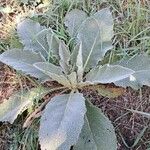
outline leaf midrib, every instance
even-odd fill
[[[94,17],[95,16],[91,17],[93,16],[89,17],[90,18],[86,19],[85,23],[88,19],[93,19],[97,25],[97,26],[99,30],[99,31],[96,36],[94,40],[94,42],[92,46],[88,56],[85,63],[83,69],[84,67],[84,71],[90,59],[94,49],[94,47],[96,44],[97,39],[99,34],[100,34],[100,29],[99,25],[97,21]],[[101,43],[101,45],[102,45],[102,44]]]
[[[92,138],[95,144],[96,148],[96,150],[98,150],[97,147],[98,144],[97,143],[95,139],[93,134],[92,129],[90,126],[90,123],[88,119],[87,114],[85,118],[87,121],[87,122],[89,129],[91,132]]]

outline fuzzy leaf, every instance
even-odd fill
[[[72,66],[76,67],[74,66],[76,66],[75,62],[77,61],[78,52],[79,52],[80,45],[76,45],[73,50],[70,57],[71,62]]]
[[[82,81],[83,79],[83,72],[84,74],[83,64],[82,51],[82,43],[81,43],[79,48],[76,62],[76,65],[78,69],[77,68],[78,81]]]
[[[77,89],[76,85],[77,87],[77,76],[76,72],[72,72],[71,74],[67,75],[69,82],[70,80],[71,87],[75,89],[76,87]]]
[[[30,19],[26,19],[24,20],[20,23],[18,24],[17,28],[17,32],[22,43],[25,46],[24,49],[36,51],[38,50],[42,50],[43,48],[38,43],[36,39],[36,35],[44,29],[46,28],[42,26],[39,23],[34,21]]]
[[[59,40],[57,39],[52,30],[53,29],[46,29],[46,27],[42,26],[37,22],[34,21],[30,19],[25,19],[25,20],[18,24],[17,29],[18,34],[21,41],[24,46],[24,50],[29,50],[37,52],[40,52],[47,60],[47,58],[50,53],[50,50],[55,56],[59,57],[58,56]]]
[[[54,80],[63,85],[67,87],[70,87],[70,83],[69,81],[62,72],[62,71],[61,67],[53,65],[53,64],[46,62],[38,62],[40,63],[35,63],[34,66],[41,71],[47,75]]]
[[[39,47],[33,50],[39,52],[48,60],[50,57],[55,56],[57,58],[59,58],[59,45],[60,41],[56,36],[54,32],[53,32],[51,28],[47,28],[49,29],[44,29],[38,33],[36,34],[35,39],[35,43],[36,41],[38,45],[39,43]]]
[[[130,69],[117,65],[103,65],[105,66],[100,66],[93,69],[86,75],[86,80],[87,82],[96,83],[110,83],[115,82],[128,77],[132,74],[134,73],[134,71]]]
[[[70,56],[70,52],[68,46],[66,45],[65,44],[63,41],[61,41],[59,47],[59,53],[60,59],[59,63],[60,65],[63,69],[63,70],[67,75],[69,71],[69,66]]]
[[[137,89],[144,85],[150,86],[150,60],[149,56],[148,56],[144,54],[140,54],[142,55],[138,55],[132,58],[133,59],[129,59],[127,58],[122,60],[121,62],[117,62],[116,64],[118,64],[122,66],[127,67],[135,71],[136,72],[129,77],[125,79],[115,82],[116,85],[124,87],[129,87],[129,86],[135,89]]]
[[[4,122],[9,121],[7,122],[13,123],[15,119],[16,119],[19,114],[20,114],[29,107],[33,104],[33,100],[38,98],[44,96],[45,93],[46,95],[47,90],[45,89],[38,88],[35,88],[31,89],[31,90],[27,92],[28,91],[21,91],[12,96],[7,100],[4,100],[4,102],[0,104],[0,121]]]
[[[79,139],[77,143],[74,147],[73,150],[117,150],[117,142],[113,125],[111,123],[107,117],[100,111],[100,109],[92,105],[91,103],[87,102],[86,107],[87,105],[87,111],[85,119],[85,122],[80,135]]]
[[[53,30],[49,28],[49,29],[46,30],[48,31],[44,31],[48,34],[46,36],[49,48],[49,49],[48,53],[50,51],[54,57],[55,56],[58,60],[59,56],[59,47],[60,41],[57,37],[56,34],[52,31]]]
[[[83,22],[78,32],[77,38],[79,42],[82,41],[83,60],[84,68],[85,69],[87,70],[88,69],[96,66],[99,61],[103,58],[106,52],[112,48],[112,42],[111,40],[113,36],[113,19],[110,10],[107,8],[106,8],[99,11],[92,16],[86,19],[87,20]]]
[[[65,19],[65,26],[66,26],[71,37],[75,37],[77,33],[79,28],[83,21],[87,18],[87,14],[84,12],[80,10],[76,9],[73,10],[66,14]]]
[[[40,124],[39,137],[40,144],[42,150],[70,150],[70,147],[76,143],[77,141],[83,125],[84,123],[84,116],[86,112],[85,101],[83,95],[78,93],[73,93],[75,94],[64,94],[59,96],[55,96],[47,105],[43,113]]]
[[[35,67],[43,72],[51,77],[51,73],[54,74],[63,75],[61,67],[60,67],[48,62],[38,62],[34,64]]]
[[[37,62],[42,62],[46,61],[41,57],[41,55],[31,51],[27,51],[16,49],[12,49],[14,50],[9,50],[5,52],[0,55],[0,61],[12,67],[17,70],[19,70],[34,77],[45,80],[49,79],[50,78],[32,65]]]

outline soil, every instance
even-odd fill
[[[150,88],[145,86],[141,89],[142,90],[137,91],[130,89],[132,88],[127,88],[125,94],[117,98],[110,99],[105,97],[99,96],[96,92],[92,91],[85,92],[86,97],[90,99],[94,105],[95,105],[102,109],[106,116],[108,116],[114,125],[118,140],[118,150],[145,150],[150,147],[150,120],[146,118],[141,115],[133,113],[126,109],[132,109],[141,111],[146,112],[150,112]],[[137,138],[138,140],[139,134],[143,131],[141,130],[145,130],[145,131],[139,141],[134,147],[133,145]]]
[[[16,86],[19,86],[17,85],[16,85],[14,80],[15,76],[15,73],[6,66],[4,66],[1,62],[0,65],[0,103],[5,99],[7,99],[13,92],[14,91],[15,91]]]
[[[92,101],[92,103],[102,109],[106,116],[108,116],[114,125],[118,141],[118,150],[145,150],[150,147],[150,120],[146,118],[141,115],[133,113],[126,109],[134,109],[139,111],[148,112],[150,113],[150,87],[148,87],[144,86],[141,90],[137,91],[130,89],[132,88],[127,88],[124,94],[125,95],[119,96],[121,97],[111,99],[109,98],[103,97],[99,95],[95,92],[91,90],[87,91],[84,91],[84,95]],[[14,71],[8,67],[0,63],[0,102],[1,104],[4,100],[9,98],[17,89],[29,87],[29,88],[32,86],[30,82],[26,78],[22,77],[21,78],[17,76],[16,75],[15,71]],[[14,125],[4,124],[0,123],[0,150],[9,150],[9,146],[12,142],[11,134],[12,136],[13,132]],[[22,13],[24,10],[22,6],[20,7],[19,5],[20,9],[16,12],[16,14],[11,13],[6,16],[1,15],[0,13],[1,26],[3,25],[5,28],[0,32],[1,38],[1,39],[5,39],[7,38],[5,32],[7,33],[9,31],[4,31],[8,29],[8,27],[4,24],[8,24],[14,20],[15,19],[11,19],[18,13]],[[140,136],[138,136],[144,129],[145,131],[140,139],[135,146],[133,146],[135,141]],[[2,0],[1,3],[5,3],[5,0]],[[7,16],[7,20],[5,19]],[[37,10],[40,11],[41,13],[41,10]],[[4,33],[1,33],[3,31]]]
[[[98,95],[97,92],[91,90],[87,90],[83,91],[84,95],[95,105],[99,107],[112,122],[115,128],[116,134],[117,134],[118,144],[118,150],[146,150],[149,146],[150,148],[150,129],[149,127],[150,123],[149,119],[146,118],[141,115],[133,113],[126,109],[132,109],[145,112],[150,112],[150,87],[148,87],[144,86],[141,90],[136,91],[129,88],[126,89],[125,93],[117,98],[108,98]],[[0,65],[0,102],[4,101],[3,100],[8,98],[16,90],[21,88],[19,82],[11,82],[15,80],[16,80],[16,76],[15,72],[8,67],[1,64]],[[1,124],[0,127],[0,150],[7,150],[9,146],[9,145],[12,141],[11,137],[13,126],[11,125],[5,124]],[[21,81],[22,83],[22,87],[26,87],[26,86],[30,87],[32,86],[30,82],[26,79],[22,78]],[[142,136],[138,142],[135,146],[133,146],[138,136],[142,131],[143,130],[145,130]]]

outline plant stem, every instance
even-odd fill
[[[36,110],[35,108],[35,111],[31,113],[31,114],[26,120],[23,125],[23,128],[26,128],[30,126],[34,119],[40,117],[41,116],[41,112],[43,109],[51,99],[51,98],[55,96],[55,94],[52,94],[54,95],[50,95],[52,96],[47,100],[42,103]],[[64,93],[62,92],[66,91],[66,89],[65,87],[57,87],[59,88],[55,88],[48,91],[47,94],[50,92],[53,92],[57,90],[65,89],[65,90],[62,91],[58,94]]]

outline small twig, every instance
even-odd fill
[[[27,127],[31,126],[32,123],[34,119],[39,118],[42,114],[42,112],[39,112],[32,117],[34,118],[31,118],[25,121],[24,126],[23,124],[23,128],[27,128]]]
[[[35,111],[31,113],[31,114],[26,120],[23,125],[23,128],[25,128],[29,126],[34,119],[37,114],[43,110],[43,109],[51,99],[53,96],[53,94],[49,99],[45,101],[36,109],[35,110]]]
[[[41,112],[43,109],[52,98],[53,97],[57,94],[53,94],[49,99],[45,101],[36,109],[35,110],[35,111],[31,113],[31,114],[26,120],[23,125],[23,128],[26,128],[30,126],[34,119],[40,117],[42,113]],[[63,91],[56,95],[59,95],[65,92],[67,90],[65,90]]]

